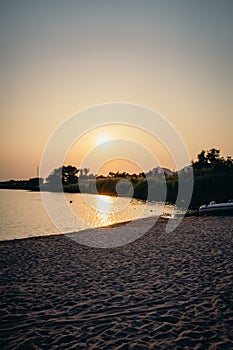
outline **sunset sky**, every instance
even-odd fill
[[[79,111],[97,104],[112,102],[124,102],[142,105],[155,110],[170,122],[179,133],[184,141],[193,160],[202,149],[219,148],[224,156],[233,154],[233,0],[227,0],[95,0],[62,0],[1,0],[0,5],[0,44],[1,96],[0,113],[1,117],[0,180],[17,179],[25,179],[36,176],[36,170],[49,137],[62,122]],[[161,166],[173,169],[175,164],[168,153],[150,137],[142,132],[138,134],[132,127],[130,131],[111,126],[106,129],[96,129],[84,135],[77,145],[73,145],[65,161],[79,167],[86,154],[104,141],[110,141],[131,134],[133,139],[154,153]],[[137,167],[118,161],[114,161],[114,172],[118,167],[133,172]],[[92,173],[98,172],[97,165],[89,164]],[[154,167],[148,159],[147,169]]]

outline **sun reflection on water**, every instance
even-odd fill
[[[96,196],[95,210],[97,215],[97,221],[98,219],[100,225],[103,226],[105,226],[110,225],[114,223],[114,208],[113,206],[115,199],[114,197],[104,196]]]
[[[126,222],[152,216],[160,216],[163,211],[170,213],[169,205],[164,208],[164,203],[148,203],[131,198],[114,196],[100,195],[96,195],[84,193],[80,194],[65,194],[67,199],[67,203],[75,216],[72,220],[68,222],[69,226],[76,227],[78,221],[81,229],[109,226],[117,223]],[[62,221],[64,219],[61,212]],[[71,232],[73,228],[69,230]]]

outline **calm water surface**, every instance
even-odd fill
[[[170,214],[174,214],[174,207],[170,206],[164,206],[158,203],[146,203],[135,199],[85,194],[65,194],[65,198],[70,215],[62,209],[62,204],[64,196],[63,193],[46,193],[49,199],[50,204],[56,213],[56,220],[52,222],[48,215],[41,198],[41,193],[16,190],[0,190],[0,203],[1,207],[0,218],[0,240],[16,239],[36,236],[40,236],[78,231],[92,227],[99,227],[150,216],[159,215],[163,212]]]

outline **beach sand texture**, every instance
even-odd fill
[[[1,349],[142,349],[233,349],[233,217],[190,217],[184,219],[178,228],[170,234],[165,232],[166,219],[160,219],[152,229],[136,241],[125,246],[109,249],[94,248],[83,246],[62,235],[1,242],[0,247],[1,264],[0,268],[1,280]]]

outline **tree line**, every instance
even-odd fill
[[[0,188],[6,188],[36,190],[97,193],[101,194],[114,195],[119,194],[119,180],[129,180],[132,186],[124,182],[121,183],[122,193],[127,196],[133,188],[134,192],[133,197],[144,200],[151,200],[158,201],[163,200],[162,196],[165,185],[167,190],[166,201],[170,203],[175,203],[178,191],[178,175],[185,174],[186,168],[176,171],[171,171],[167,169],[156,167],[150,170],[146,173],[142,172],[138,174],[130,174],[126,172],[111,172],[106,176],[101,175],[99,176],[90,174],[90,168],[79,169],[71,165],[66,166],[64,165],[53,170],[46,179],[36,178],[18,181],[12,180],[0,183]],[[200,205],[212,200],[223,201],[233,198],[233,159],[229,156],[225,157],[221,156],[219,149],[213,148],[207,151],[203,150],[197,155],[197,160],[192,161],[192,165],[194,176],[194,185],[192,199],[190,205],[191,208],[196,208]],[[150,198],[148,198],[148,185],[150,189]]]

